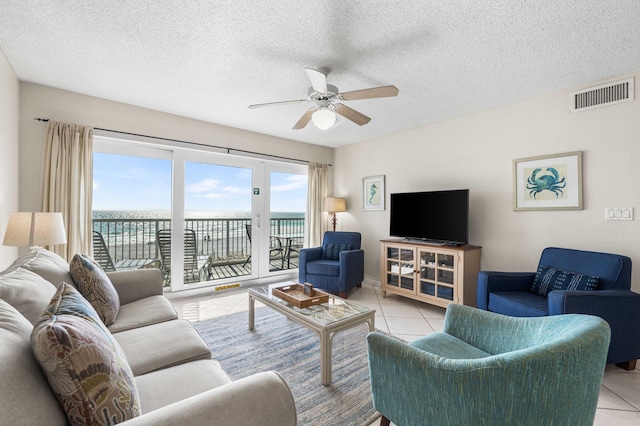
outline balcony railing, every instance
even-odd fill
[[[209,257],[213,265],[231,265],[244,263],[251,254],[251,244],[246,228],[251,223],[251,219],[245,218],[209,218],[205,219],[185,219],[185,228],[194,230],[196,237],[198,255]],[[157,229],[170,229],[170,219],[141,219],[111,218],[109,219],[93,219],[93,230],[101,233],[114,264],[126,259],[161,259],[159,248],[155,242]],[[270,218],[270,235],[297,236],[302,236],[304,232],[304,218]]]

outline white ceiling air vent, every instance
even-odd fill
[[[602,85],[588,88],[570,93],[570,112],[578,112],[617,104],[634,100],[634,78],[632,78],[609,83]]]

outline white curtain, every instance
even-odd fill
[[[319,163],[310,162],[308,169],[308,194],[307,217],[308,221],[307,232],[307,240],[310,247],[316,247],[321,245],[323,236],[325,230],[325,224],[323,220],[323,204],[327,193],[328,177],[328,165]]]
[[[77,253],[92,255],[92,179],[93,128],[63,123],[50,120],[47,126],[43,183],[43,212],[61,212],[63,217],[67,236],[67,244],[55,246],[51,249],[68,261]]]

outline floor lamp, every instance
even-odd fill
[[[333,224],[333,231],[335,232],[337,223],[336,214],[338,212],[346,212],[346,203],[344,198],[331,197],[327,197],[325,200],[325,211],[326,211],[333,215],[332,226]]]

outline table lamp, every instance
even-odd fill
[[[337,222],[336,216],[336,212],[346,212],[346,203],[344,198],[331,197],[327,197],[325,200],[325,211],[329,212],[329,213],[333,214],[333,218],[332,222],[333,226],[333,231],[335,231]]]
[[[64,244],[67,242],[66,237],[62,214],[58,212],[17,212],[10,215],[3,242],[4,246],[28,246],[33,249],[41,246],[48,245]]]

